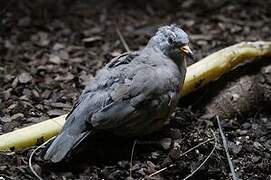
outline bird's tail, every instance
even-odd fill
[[[48,160],[54,163],[56,163],[62,161],[69,153],[73,149],[81,143],[85,138],[89,136],[91,132],[84,132],[78,135],[71,135],[64,131],[60,134],[59,134],[46,151],[44,156],[44,160]]]

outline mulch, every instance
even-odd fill
[[[117,1],[99,1],[95,0],[87,1],[53,0],[32,2],[31,0],[0,2],[1,9],[0,14],[0,135],[18,128],[27,126],[67,113],[85,86],[95,75],[96,71],[112,58],[126,51],[116,32],[117,27],[121,31],[130,49],[135,50],[142,48],[153,33],[162,25],[174,23],[181,27],[191,35],[191,47],[195,53],[196,59],[200,59],[217,50],[241,41],[271,40],[271,18],[270,13],[271,3],[263,1],[249,1],[241,0],[232,2],[225,0],[198,1],[194,0],[181,1],[177,0],[172,1],[152,0],[147,2],[140,0],[135,2]],[[210,152],[214,145],[214,140],[206,143],[183,156],[178,157],[184,152],[202,142],[213,137],[214,130],[218,144],[214,153],[204,166],[191,177],[191,179],[231,179],[230,172],[225,153],[221,141],[215,119],[205,118],[200,109],[193,108],[188,96],[171,117],[171,123],[160,132],[138,140],[135,146],[132,164],[130,168],[130,159],[133,142],[116,139],[103,139],[98,151],[93,149],[78,155],[77,159],[71,163],[53,166],[45,163],[37,154],[34,158],[33,167],[43,179],[143,179],[180,179],[184,178],[197,168]],[[229,149],[238,176],[242,179],[271,179],[271,119],[270,112],[263,112],[259,111],[252,116],[222,120],[222,128],[227,136]],[[0,179],[35,179],[28,166],[28,159],[33,149],[28,149],[9,154],[0,153]],[[171,164],[175,165],[152,177],[145,177],[156,171]]]

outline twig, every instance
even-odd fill
[[[217,142],[214,132],[211,130],[213,134],[213,138],[209,139],[205,140],[207,141],[202,142],[195,146],[185,152],[181,154],[179,158],[183,156],[200,146],[205,144],[210,141],[215,140],[215,144],[214,147],[210,153],[207,157],[201,164],[198,168],[194,170],[191,174],[184,178],[184,179],[188,179],[189,178],[199,170],[205,163],[210,157],[213,153],[217,145]],[[148,177],[151,177],[163,171],[167,170],[167,169],[172,167],[176,165],[175,163],[173,164],[172,164],[157,171],[149,175]]]
[[[8,151],[0,150],[0,154],[5,155],[12,155],[16,153],[14,151],[6,150]]]
[[[215,144],[212,150],[203,162],[190,174],[183,179],[184,180],[186,180],[195,174],[207,161],[211,156],[215,150],[217,146],[217,139],[215,137],[215,133],[211,130],[215,139]]]
[[[220,133],[222,140],[223,146],[225,150],[228,162],[231,172],[233,180],[239,180],[239,179],[236,174],[234,168],[233,164],[231,160],[227,144],[227,141],[225,136],[222,130],[222,129],[219,117],[217,115],[216,117]]]
[[[127,52],[131,52],[128,45],[127,44],[119,29],[117,27],[116,31],[120,39],[120,40],[124,47]]]
[[[148,177],[151,177],[157,174],[158,174],[163,171],[167,170],[167,169],[172,167],[176,165],[177,164],[172,164],[159,170],[149,175]],[[144,179],[143,178],[143,180],[144,180]]]
[[[43,180],[35,171],[33,167],[32,166],[32,159],[37,150],[40,150],[38,149],[42,148],[49,142],[53,139],[55,138],[55,136],[49,139],[39,146],[33,150],[29,158],[28,165],[29,163],[29,167],[31,171],[36,177],[38,180]]]
[[[132,148],[130,160],[130,177],[132,177],[132,170],[133,162],[132,164],[134,154],[134,150],[137,142],[135,139],[132,147]]]
[[[205,140],[207,141],[202,142],[188,150],[180,155],[180,157],[183,156],[191,151],[204,144],[210,141],[215,140],[215,137],[214,137],[210,139]]]

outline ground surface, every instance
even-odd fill
[[[140,1],[128,4],[124,1],[110,1],[106,2],[86,1],[41,1],[34,4],[30,1],[15,1],[1,2],[0,20],[0,134],[12,131],[17,128],[39,122],[52,117],[67,113],[86,84],[95,74],[96,70],[100,68],[113,57],[125,51],[116,33],[116,28],[120,29],[131,49],[135,50],[144,46],[150,36],[160,25],[174,23],[184,28],[191,36],[191,46],[198,59],[219,49],[244,40],[271,40],[271,19],[270,12],[271,4],[266,2],[255,2],[237,1],[233,4],[228,1],[201,1],[191,0],[168,3],[164,1]],[[45,179],[127,179],[130,175],[136,179],[140,179],[171,163],[176,162],[175,166],[152,177],[158,179],[178,179],[183,178],[196,168],[211,151],[214,145],[214,141],[209,142],[175,161],[178,155],[201,142],[213,137],[211,128],[219,138],[215,120],[199,118],[202,114],[195,110],[191,110],[191,106],[179,107],[172,117],[172,123],[162,132],[157,136],[159,140],[140,141],[136,146],[130,174],[130,162],[129,158],[132,147],[129,143],[119,149],[128,149],[127,157],[108,162],[90,163],[77,163],[68,168],[52,168],[45,166],[40,158],[34,158],[34,169]],[[259,112],[253,116],[243,119],[232,119],[222,122],[224,130],[228,135],[230,151],[239,177],[243,179],[271,179],[271,114]],[[0,179],[35,179],[27,164],[31,150],[26,150],[12,155],[0,154]],[[205,165],[194,175],[191,179],[229,179],[229,170],[225,154],[220,141],[214,153]],[[84,159],[89,157],[85,154]]]

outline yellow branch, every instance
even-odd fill
[[[41,122],[24,128],[19,129],[14,131],[0,136],[0,151],[5,151],[22,149],[36,145],[36,144],[47,140],[59,133],[65,121],[66,114],[58,117]]]
[[[242,64],[247,60],[252,59],[256,57],[271,56],[271,42],[257,41],[259,42],[243,42],[226,48],[218,51],[204,58],[198,62],[188,67],[184,85],[181,91],[181,95],[184,96],[199,88],[206,84],[219,78],[220,76]]]
[[[271,42],[244,42],[226,48],[212,54],[206,57],[200,61],[188,67],[188,68],[184,85],[181,91],[181,95],[184,96],[204,85],[211,81],[213,81],[220,77],[223,74],[229,71],[248,60],[257,57],[267,56],[271,56]],[[50,119],[46,121],[33,125],[20,129],[14,131],[0,136],[0,151],[4,151],[15,150],[26,148],[35,145],[42,140],[44,141],[59,133],[65,121],[65,114],[56,118]]]

